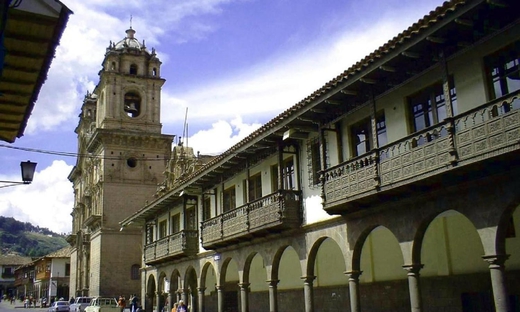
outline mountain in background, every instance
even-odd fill
[[[21,256],[34,257],[41,257],[58,250],[68,245],[64,235],[55,233],[46,228],[41,228],[38,226],[34,226],[27,222],[20,222],[11,217],[4,217],[0,216],[0,248],[1,254],[17,254]]]

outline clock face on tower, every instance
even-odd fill
[[[124,110],[128,117],[134,118],[139,116],[141,113],[141,98],[138,93],[134,92],[127,92],[124,97]]]

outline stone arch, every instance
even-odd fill
[[[357,239],[354,243],[354,248],[352,249],[351,270],[354,271],[360,271],[361,261],[361,255],[364,243],[372,231],[380,225],[371,225],[364,229],[360,234]]]
[[[499,219],[495,241],[495,255],[503,255],[507,254],[506,245],[506,239],[511,225],[514,229],[514,224],[510,225],[513,218],[513,216],[520,208],[518,208],[520,205],[520,195],[506,206],[504,210]]]
[[[168,294],[166,291],[167,283],[169,283],[168,278],[166,272],[162,271],[161,271],[158,278],[157,283],[157,293],[160,294],[159,298],[159,302],[157,303],[160,307],[161,311],[166,304]]]
[[[197,301],[198,295],[198,290],[197,275],[196,271],[194,267],[190,265],[185,271],[183,287],[184,287],[184,292],[186,295],[185,301],[188,306],[190,306],[192,311],[197,311],[198,299]]]
[[[156,280],[155,275],[151,274],[148,276],[148,280],[146,284],[145,305],[145,311],[147,312],[151,312],[153,311],[153,307],[155,304],[156,299],[155,294],[157,290]]]
[[[207,287],[206,282],[207,275],[209,270],[212,269],[215,273],[215,275],[217,271],[214,266],[213,263],[208,261],[203,264],[202,269],[200,275],[200,280],[199,284],[201,288],[205,288]]]
[[[452,209],[447,209],[433,216],[429,216],[420,226],[420,230],[417,235],[417,241],[414,240],[413,253],[414,264],[421,264],[425,266],[421,269],[421,276],[451,276],[481,272],[486,272],[486,265],[482,258],[484,251],[484,247],[483,242],[474,223],[467,215],[458,210]]]
[[[174,301],[176,302],[180,299],[178,290],[179,290],[181,286],[180,281],[181,277],[180,272],[176,269],[174,269],[171,274],[170,277],[170,292]]]
[[[392,228],[381,224],[373,223],[361,232],[354,244],[353,256],[352,257],[350,273],[359,274],[360,283],[367,283],[378,282],[402,279],[406,277],[402,268],[404,264],[405,258],[402,245]]]
[[[233,262],[234,262],[237,267],[237,275],[238,273],[238,265],[236,261],[231,257],[227,257],[222,263],[222,264],[220,268],[220,273],[218,281],[219,281],[219,285],[223,286],[226,282],[226,278],[230,264]]]
[[[306,276],[314,276],[315,274],[314,269],[319,249],[326,240],[328,239],[334,242],[335,244],[340,250],[343,256],[344,268],[343,272],[345,272],[347,267],[347,260],[345,257],[346,253],[343,247],[345,244],[340,244],[337,239],[329,236],[321,236],[313,243],[308,255],[307,259]]]
[[[287,248],[292,248],[298,255],[298,251],[291,245],[287,244],[287,245],[280,246],[275,252],[272,260],[271,267],[271,271],[269,275],[269,279],[272,280],[278,280],[280,263],[283,253],[285,252]],[[304,270],[301,271],[302,275],[303,275]]]
[[[199,283],[201,291],[200,295],[204,296],[203,298],[209,295],[210,297],[212,293],[217,292],[217,285],[219,280],[218,277],[217,268],[216,270],[217,264],[213,261],[207,260],[202,264],[202,268],[200,272],[200,279]],[[208,302],[205,303],[206,307],[205,309],[206,311],[210,310],[211,312],[210,306],[212,305]],[[213,308],[216,309],[216,306]]]

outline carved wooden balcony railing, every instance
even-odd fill
[[[189,256],[197,253],[199,247],[198,234],[197,230],[182,230],[182,231],[175,233],[152,243],[145,245],[144,250],[144,258],[146,264],[155,264],[174,259]]]
[[[205,249],[212,249],[232,244],[238,241],[247,240],[254,236],[261,236],[267,233],[290,229],[298,228],[301,224],[302,220],[301,211],[301,191],[281,190],[224,213],[216,217],[203,222],[201,228],[201,236],[202,244]]]
[[[363,155],[322,171],[324,207],[329,213],[347,214],[364,208],[385,198],[384,194],[399,195],[414,189],[426,187],[439,183],[438,179],[427,179],[447,175],[453,175],[464,170],[470,171],[472,163],[495,159],[499,156],[505,156],[509,153],[520,150],[520,90],[509,95],[480,106],[416,133]]]

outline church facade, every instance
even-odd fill
[[[85,96],[76,130],[78,138],[78,160],[69,177],[74,189],[75,201],[72,213],[73,221],[72,234],[67,238],[72,247],[71,259],[70,296],[117,296],[138,293],[140,289],[141,246],[141,232],[137,230],[120,231],[119,221],[141,208],[146,199],[152,197],[163,180],[163,173],[171,154],[173,136],[161,134],[160,112],[161,88],[165,81],[160,76],[161,63],[154,50],[150,51],[134,37],[135,30],[129,28],[124,39],[107,47],[101,71],[99,72],[100,80],[94,91]]]

